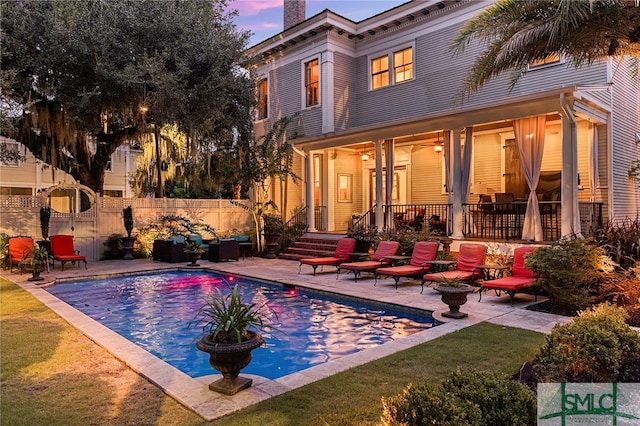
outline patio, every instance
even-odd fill
[[[133,369],[161,387],[170,395],[208,420],[213,419],[336,373],[368,362],[474,324],[484,321],[547,333],[556,323],[566,321],[567,318],[527,311],[523,308],[534,300],[532,296],[518,295],[513,309],[507,296],[497,297],[487,294],[479,304],[477,296],[472,294],[462,310],[470,314],[468,318],[456,321],[449,320],[444,324],[433,329],[294,374],[273,381],[255,377],[253,387],[232,397],[215,394],[207,389],[207,384],[212,380],[212,376],[192,379],[53,297],[37,285],[27,281],[29,274],[11,274],[7,271],[2,271],[3,276],[19,284],[59,315],[123,361]],[[238,262],[220,263],[201,262],[204,268],[231,273],[241,273],[246,276],[364,298],[434,311],[434,317],[442,321],[441,312],[446,311],[438,293],[428,289],[419,297],[419,283],[402,281],[396,291],[392,279],[379,280],[377,286],[373,287],[373,277],[364,276],[356,282],[351,279],[335,280],[335,269],[329,268],[313,277],[309,270],[298,275],[298,263],[293,261],[252,258]],[[77,268],[68,268],[63,272],[58,269],[43,274],[47,281],[138,271],[154,271],[185,266],[181,264],[170,265],[149,260],[137,260],[125,261],[110,261],[90,262],[88,270]]]

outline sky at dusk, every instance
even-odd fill
[[[266,39],[283,31],[283,0],[231,0],[231,7],[239,10],[239,15],[234,20],[238,28],[242,30],[248,30],[253,33],[249,46],[252,46]],[[306,0],[306,19],[322,11],[328,9],[349,19],[357,22],[409,1],[407,0],[346,0],[340,1]]]

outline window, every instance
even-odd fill
[[[268,118],[268,81],[265,77],[258,82],[258,102],[257,119],[260,120]]]
[[[389,65],[388,56],[385,56],[380,57],[376,58],[371,61],[371,73],[372,89],[377,89],[383,87],[389,86]]]
[[[349,174],[338,174],[338,202],[352,202],[351,186],[352,188],[352,176]]]
[[[392,84],[397,84],[414,79],[413,64],[413,45],[399,50],[390,51],[385,54],[376,56],[370,59],[370,84],[371,90],[387,87]]]
[[[20,161],[24,161],[24,156],[21,155],[19,151],[19,144],[16,142],[6,141],[8,142],[0,142],[0,165],[18,167]]]
[[[413,78],[412,48],[408,48],[400,51],[394,52],[394,73],[395,83],[398,83],[409,80]]]
[[[307,107],[313,106],[319,104],[319,63],[318,59],[315,59],[306,63],[305,64],[305,82],[306,104]]]
[[[553,54],[541,60],[535,61],[531,63],[530,63],[529,67],[530,69],[535,68],[542,67],[550,65],[557,64],[561,63],[561,58],[559,54]]]

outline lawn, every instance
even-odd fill
[[[3,425],[42,424],[53,425],[194,425],[207,424],[198,416],[172,399],[68,324],[26,292],[8,281],[0,279],[0,365],[1,379],[0,418]],[[378,425],[382,409],[380,398],[399,393],[410,382],[436,383],[449,372],[459,368],[500,371],[506,374],[513,374],[523,362],[531,359],[545,338],[543,334],[485,323],[481,323],[421,345],[319,381],[263,402],[209,424],[232,425]]]

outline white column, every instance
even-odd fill
[[[314,183],[313,174],[314,170],[313,163],[313,155],[310,151],[306,156],[304,164],[305,164],[306,195],[307,215],[307,220],[308,228],[309,232],[316,232],[314,212],[315,210],[314,187]]]
[[[383,168],[382,165],[382,140],[375,141],[375,159],[376,175],[375,173],[376,186],[375,203],[376,201],[375,216],[375,223],[379,231],[384,227],[383,208],[383,199],[382,186],[383,188],[382,173]]]
[[[321,70],[320,74],[321,84],[321,91],[322,123],[322,133],[327,133],[334,132],[335,128],[334,119],[334,52],[324,52],[321,57]]]
[[[562,145],[561,149],[562,155],[561,196],[561,236],[569,235],[573,233],[577,234],[581,234],[577,190],[578,186],[577,181],[577,124],[572,110],[562,93],[560,100],[561,104],[562,130]]]
[[[462,194],[463,190],[462,179],[461,154],[461,133],[459,129],[453,130],[453,179],[452,183],[453,187],[452,218],[452,238],[459,239],[463,238],[463,223]]]
[[[385,159],[386,177],[386,195],[385,193],[386,201],[386,208],[387,216],[385,226],[385,228],[390,228],[392,224],[393,217],[390,211],[390,207],[392,203],[393,184],[394,170],[394,157],[393,153],[394,149],[394,139],[385,139],[384,142]]]

